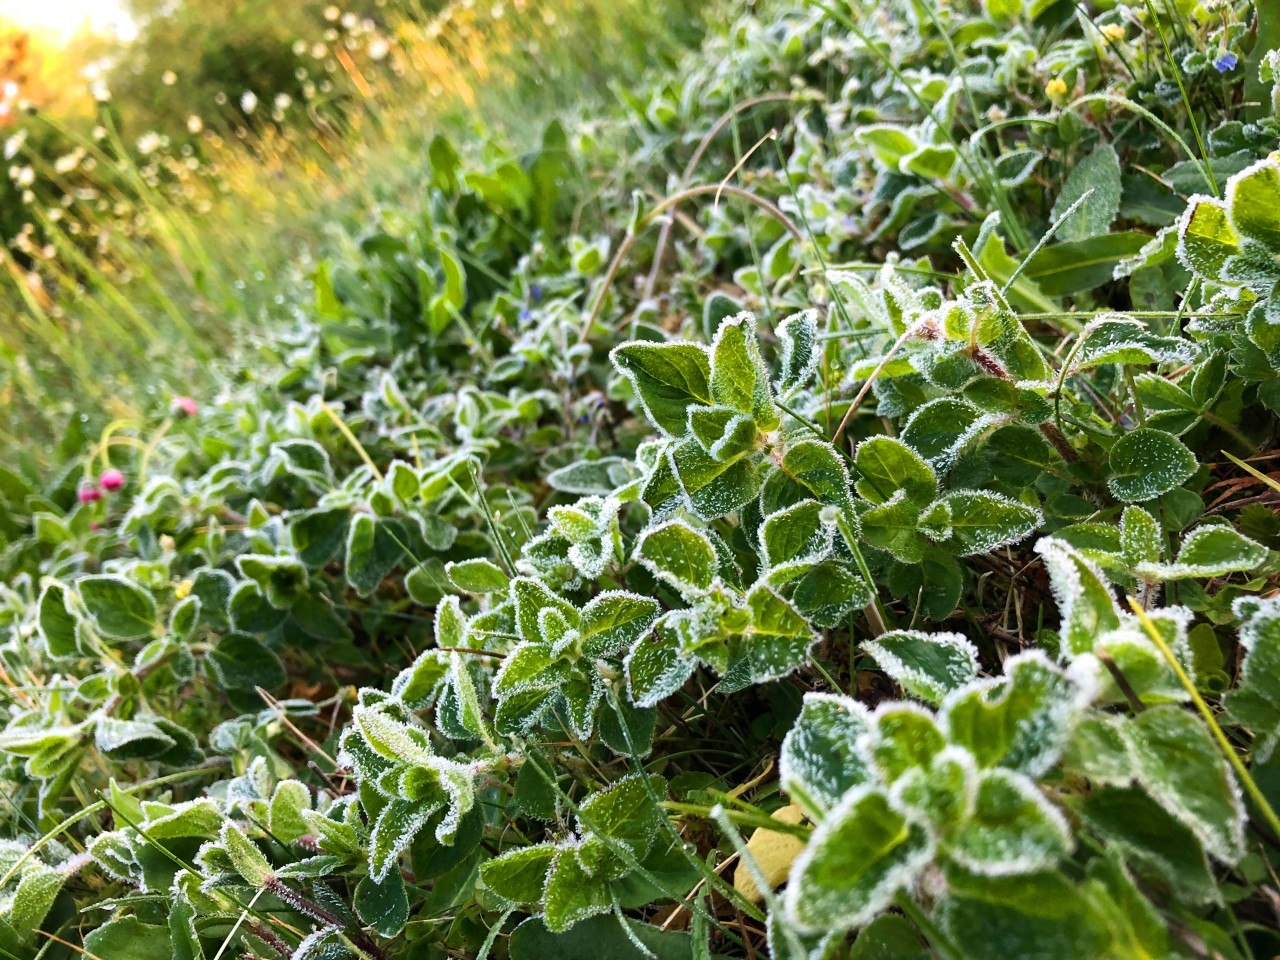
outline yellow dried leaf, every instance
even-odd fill
[[[771,889],[776,889],[785,879],[793,862],[804,848],[804,842],[794,835],[760,827],[753,832],[747,844],[747,850],[756,863]],[[750,901],[759,902],[763,897],[748,866],[744,863],[739,863],[734,872],[734,887]],[[792,804],[774,811],[772,818],[784,824],[800,824],[804,818],[799,806]]]

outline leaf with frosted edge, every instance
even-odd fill
[[[490,560],[481,557],[463,561],[447,563],[445,567],[446,574],[456,587],[466,592],[481,595],[499,592],[507,589],[510,579],[505,572]]]
[[[664,815],[652,799],[666,796],[666,785],[660,775],[647,775],[648,784],[639,774],[632,773],[616,780],[606,789],[593,794],[581,804],[580,824],[595,838],[607,837],[611,841],[623,844],[638,858],[643,857],[657,833],[660,820]]]
[[[402,699],[407,706],[414,710],[421,709],[432,704],[438,694],[448,670],[448,660],[446,654],[436,650],[427,650],[418,656],[412,665],[401,672],[393,682],[391,689],[392,694]]]
[[[1053,220],[1061,220],[1056,235],[1062,240],[1082,240],[1107,232],[1119,211],[1122,191],[1120,162],[1114,147],[1105,143],[1098,146],[1073,168],[1055,202],[1052,212]],[[1081,205],[1063,219],[1069,209],[1078,201]]]
[[[905,563],[919,563],[930,543],[920,529],[920,506],[909,499],[904,490],[897,490],[889,500],[864,512],[859,519],[859,528],[866,543],[889,552],[897,559]]]
[[[718,460],[701,448],[696,439],[689,438],[674,445],[668,452],[678,489],[687,508],[702,519],[711,520],[724,516],[738,509],[756,496],[760,487],[759,471],[755,463],[745,457],[726,462]]]
[[[566,845],[557,851],[549,871],[543,897],[545,925],[554,933],[563,932],[579,921],[594,915],[607,912],[613,904],[607,886],[591,877],[578,858],[575,847]]]
[[[1229,220],[1226,210],[1218,201],[1203,195],[1196,195],[1191,198],[1187,209],[1178,223],[1178,257],[1184,266],[1203,279],[1218,282],[1227,259],[1239,253],[1239,238]]]
[[[1260,245],[1273,259],[1280,256],[1280,164],[1273,157],[1261,161],[1231,177],[1226,186],[1225,196],[1231,222],[1243,245],[1246,240]]]
[[[1037,778],[1056,763],[1091,691],[1079,686],[1038,651],[1028,651],[1006,660],[1004,677],[973,682],[947,696],[938,716],[950,742],[971,750],[981,767],[1002,766]]]
[[[641,533],[635,551],[635,556],[644,567],[660,580],[672,586],[683,595],[696,595],[709,587],[714,579],[717,563],[715,550],[710,540],[702,533],[681,520],[672,520],[654,527],[647,528]]]
[[[1249,571],[1265,562],[1269,554],[1267,548],[1225,525],[1206,525],[1197,528],[1186,537],[1173,564],[1162,564],[1153,561],[1134,565],[1135,573],[1140,577],[1157,581],[1189,579],[1205,579],[1224,576],[1231,573]]]
[[[1136,506],[1129,506],[1123,511],[1120,528],[1120,554],[1125,564],[1133,568],[1146,564],[1158,564],[1162,553],[1163,537],[1158,523],[1146,510]]]
[[[542,900],[549,871],[558,849],[548,842],[506,852],[483,863],[480,869],[481,880],[487,888],[508,903],[517,905],[537,903]]]
[[[958,455],[986,429],[996,422],[995,418],[984,414],[979,408],[961,398],[943,397],[929,401],[915,410],[902,428],[901,439],[927,460],[936,469],[945,470],[954,462]]]
[[[559,491],[581,495],[593,495],[606,496],[611,494],[635,480],[639,474],[634,464],[622,457],[603,457],[596,460],[583,460],[550,472],[546,477],[548,485]]]
[[[890,905],[897,892],[910,884],[934,856],[934,842],[927,830],[892,807],[888,798],[875,788],[859,787],[850,790],[812,834],[804,851],[794,863],[785,894],[785,908],[791,921],[803,932],[847,931],[865,924]]]
[[[652,707],[678,690],[693,673],[696,663],[681,652],[680,640],[677,632],[667,627],[665,619],[659,621],[654,635],[638,640],[624,660],[629,695],[635,706]]]
[[[710,388],[713,400],[718,404],[725,404],[752,418],[760,429],[767,432],[776,429],[779,423],[778,413],[773,403],[768,376],[760,353],[756,335],[756,322],[753,314],[745,312],[721,322],[711,347],[712,361]]]
[[[1097,319],[1089,324],[1081,334],[1083,341],[1072,358],[1071,372],[1075,372],[1107,364],[1134,365],[1146,365],[1168,362],[1190,362],[1195,355],[1191,343],[1179,338],[1160,336],[1152,333],[1139,321],[1117,314]]]
[[[1198,904],[1218,900],[1220,893],[1205,853],[1195,834],[1153,798],[1139,788],[1105,787],[1088,792],[1080,809],[1084,822],[1123,856],[1132,869],[1160,883],[1168,885],[1182,897]]]
[[[815,439],[807,439],[790,444],[784,452],[778,467],[788,477],[820,502],[845,508],[851,505],[850,480],[847,468],[831,444]]]
[[[823,562],[810,567],[795,579],[789,598],[798,611],[817,626],[833,628],[845,623],[849,612],[869,606],[875,596],[870,586],[859,576],[837,563]]]
[[[687,409],[690,404],[712,405],[710,354],[704,346],[690,342],[661,343],[629,342],[615,347],[610,355],[615,368],[631,382],[646,415],[661,430],[669,436],[678,437],[684,434],[687,422]]]
[[[654,599],[623,591],[606,591],[593,598],[582,611],[580,629],[583,640],[583,652],[586,657],[596,658],[612,655],[634,643],[650,629],[661,611],[658,602]]]
[[[1120,438],[1111,448],[1108,459],[1110,471],[1108,487],[1116,498],[1125,502],[1139,502],[1148,501],[1179,487],[1195,473],[1198,463],[1191,451],[1172,434],[1149,427],[1139,427]]]
[[[426,803],[393,799],[389,801],[377,818],[370,838],[369,853],[370,876],[376,881],[381,881],[395,865],[401,853],[408,849],[414,838],[442,806],[442,802]]]
[[[1120,612],[1110,588],[1096,566],[1063,540],[1047,536],[1036,543],[1035,549],[1044,561],[1061,618],[1060,632],[1064,642],[1064,655],[1074,656],[1092,651],[1098,636],[1121,625]]]
[[[870,729],[868,710],[863,705],[844,695],[809,693],[805,695],[799,717],[784,739],[780,759],[781,785],[815,822],[820,821],[845,793],[854,787],[868,782],[872,775],[860,742]]]
[[[77,635],[78,617],[68,609],[66,601],[66,587],[58,582],[51,581],[46,584],[39,597],[37,621],[38,630],[50,655],[56,657],[74,656],[78,652]]]
[[[937,478],[932,468],[913,450],[901,441],[890,437],[879,436],[871,438],[858,445],[854,461],[859,476],[855,485],[859,495],[875,504],[882,504],[890,500],[900,489],[909,502],[922,506],[932,501],[937,495]]]
[[[353,899],[353,905],[361,921],[383,937],[389,938],[397,936],[404,927],[409,915],[409,905],[405,881],[398,871],[390,871],[379,884],[368,877],[363,878],[357,883]]]
[[[765,583],[758,583],[749,592],[746,599],[751,616],[750,633],[742,647],[742,652],[749,660],[751,667],[751,682],[758,683],[784,676],[803,663],[810,648],[817,642],[818,638],[804,617],[786,600]]]
[[[893,783],[912,771],[928,768],[936,757],[947,747],[946,737],[939,727],[932,711],[912,701],[890,701],[880,705],[872,716],[869,732],[861,745],[882,779],[887,783]]]
[[[949,693],[975,678],[978,670],[977,650],[962,634],[943,632],[930,634],[912,630],[897,630],[883,634],[865,643],[863,648],[889,676],[910,694],[932,703],[939,703]]]
[[[100,633],[114,639],[128,640],[148,636],[155,629],[157,612],[155,601],[148,591],[120,576],[104,574],[81,577],[74,583],[85,608]]]
[[[1054,866],[1062,857],[1070,854],[1074,846],[1069,826],[1064,817],[1029,778],[1009,771],[996,769],[983,774],[979,781],[971,815],[949,832],[944,843],[947,855],[967,869],[976,873],[995,876],[1031,873]]]
[[[727,463],[732,462],[755,449],[759,442],[759,430],[755,421],[747,415],[739,413],[729,407],[720,406],[716,407],[689,407],[689,431],[705,453],[715,460]]]
[[[1162,704],[1138,714],[1128,726],[1136,778],[1157,803],[1189,828],[1213,857],[1227,863],[1236,863],[1244,853],[1245,812],[1238,787],[1203,722],[1184,708]]]
[[[575,628],[579,622],[579,614],[576,608],[553,592],[541,581],[526,577],[518,577],[511,581],[510,590],[511,601],[515,611],[517,631],[525,639],[539,641],[543,640],[539,619],[540,612],[546,609],[554,610],[562,616],[567,624]]]
[[[919,521],[922,530],[960,557],[990,552],[1002,546],[1020,541],[1035,531],[1044,520],[1039,510],[1000,494],[986,491],[962,490],[946,494],[922,514]],[[935,514],[941,517],[937,535],[928,528]]]
[[[22,872],[10,896],[6,911],[2,909],[3,919],[16,933],[19,943],[30,943],[51,909],[67,877],[63,871],[35,863]],[[7,942],[0,938],[0,943]]]
[[[1251,729],[1255,735],[1254,752],[1256,762],[1265,762],[1271,757],[1280,738],[1280,599],[1261,600],[1249,597],[1237,599],[1233,607],[1234,614],[1241,622],[1239,638],[1245,653],[1236,687],[1227,693],[1223,701],[1228,717],[1234,722]]]
[[[776,382],[777,388],[784,396],[806,384],[815,371],[821,354],[817,339],[817,310],[808,309],[787,317],[775,330],[780,349],[778,378]]]
[[[822,520],[822,505],[810,499],[787,507],[770,515],[761,526],[759,534],[763,562],[768,568],[795,563],[814,563],[828,555],[831,549],[832,538],[830,526]]]
[[[461,654],[455,651],[450,654],[450,665],[449,682],[457,698],[459,706],[459,719],[466,730],[478,737],[487,741],[489,737],[475,684],[466,663]]]
[[[272,876],[272,868],[266,857],[250,839],[229,819],[223,825],[220,836],[220,842],[236,871],[245,882],[255,888],[262,888]]]

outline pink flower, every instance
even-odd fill
[[[102,498],[102,492],[97,486],[90,484],[82,484],[78,491],[78,499],[83,504],[87,504],[95,502]]]
[[[197,415],[199,408],[195,400],[186,396],[179,396],[174,399],[173,404],[173,410],[175,415],[189,417],[193,417]]]
[[[125,478],[121,471],[115,468],[111,468],[104,471],[100,476],[98,482],[103,489],[109,492],[118,490],[125,484]]]

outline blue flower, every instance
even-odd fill
[[[533,284],[530,289],[530,296],[533,301],[537,302],[541,300],[543,296],[543,288],[538,284]]]
[[[1223,52],[1217,59],[1213,61],[1213,66],[1221,73],[1225,73],[1235,68],[1238,63],[1238,56],[1231,52]]]

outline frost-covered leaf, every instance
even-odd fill
[[[1268,558],[1269,550],[1225,525],[1208,524],[1198,527],[1188,535],[1182,544],[1174,563],[1170,564],[1148,561],[1134,566],[1134,571],[1140,578],[1156,580],[1207,579],[1250,570],[1260,565]]]
[[[866,708],[850,698],[839,695],[811,693],[805,695],[800,715],[783,741],[780,763],[782,786],[816,823],[851,789],[868,781],[872,773],[858,743],[870,728]]]
[[[829,561],[810,566],[795,580],[789,598],[798,611],[817,626],[832,628],[847,622],[848,615],[854,610],[866,607],[873,601],[873,592],[864,580],[845,566]]]
[[[682,521],[676,520],[644,529],[637,543],[636,558],[659,579],[669,584],[685,595],[694,595],[707,589],[714,578],[717,565],[716,554],[711,542],[706,536]]]
[[[606,591],[593,598],[582,610],[580,630],[583,640],[583,652],[585,656],[596,658],[610,655],[630,646],[647,633],[659,614],[659,603],[653,599],[622,591]]]
[[[1039,651],[1029,651],[1006,660],[1004,677],[971,683],[949,695],[944,701],[939,715],[950,742],[968,748],[983,768],[999,765],[1034,777],[1041,775],[1057,761],[1086,698],[1083,691]]]
[[[466,592],[479,595],[494,593],[507,589],[510,578],[493,562],[483,558],[477,558],[468,560],[448,563],[445,568],[446,573],[455,586]]]
[[[1191,477],[1198,467],[1197,460],[1190,450],[1174,436],[1164,431],[1147,427],[1139,427],[1118,439],[1109,452],[1109,468],[1108,487],[1116,498],[1125,502],[1144,502],[1176,489]]]
[[[397,871],[391,871],[380,881],[375,881],[370,877],[362,878],[356,886],[353,903],[358,916],[364,924],[371,927],[382,937],[391,938],[397,936],[404,927],[409,915],[409,904],[404,877]]]
[[[855,454],[855,465],[858,475],[856,488],[859,495],[875,504],[882,504],[890,500],[901,489],[909,502],[922,506],[933,500],[937,493],[937,478],[932,468],[913,450],[900,440],[888,437],[873,437],[860,444]]]
[[[881,668],[910,694],[936,704],[948,694],[976,677],[978,668],[977,650],[965,637],[956,633],[927,633],[909,630],[896,630],[881,635],[865,643],[863,648]]]
[[[658,428],[674,438],[685,434],[687,422],[687,409],[690,404],[709,405],[713,403],[710,384],[711,366],[709,353],[704,346],[688,342],[665,343],[631,342],[615,347],[610,356],[614,365],[632,384],[645,413]]]
[[[938,470],[948,469],[964,448],[976,439],[980,433],[991,425],[992,419],[976,406],[962,399],[951,397],[942,397],[930,401],[917,409],[903,426],[901,438]]]
[[[1064,655],[1073,656],[1092,651],[1099,636],[1121,626],[1120,611],[1110,587],[1095,565],[1062,539],[1047,537],[1038,541],[1035,548],[1044,560],[1061,618],[1061,633],[1064,643]]]
[[[776,332],[780,350],[777,389],[784,396],[807,383],[816,369],[821,353],[817,340],[817,311],[810,309],[789,316],[778,325]]]
[[[1228,181],[1225,194],[1231,222],[1243,245],[1247,242],[1255,243],[1273,257],[1280,257],[1280,163],[1271,156],[1233,176]],[[1280,263],[1276,272],[1280,275]]]
[[[1106,232],[1118,213],[1122,191],[1120,162],[1115,149],[1109,143],[1096,146],[1080,163],[1074,166],[1055,202],[1052,212],[1054,220],[1062,218],[1072,206],[1083,198],[1083,203],[1060,224],[1056,235],[1064,241],[1083,240]]]
[[[693,673],[696,662],[682,653],[680,639],[675,630],[664,625],[664,621],[660,621],[654,635],[639,640],[625,658],[628,690],[632,702],[638,706],[651,707],[678,690]]]
[[[1195,356],[1191,344],[1179,338],[1160,336],[1150,332],[1141,322],[1119,315],[1094,320],[1081,334],[1082,343],[1073,355],[1071,367],[1073,372],[1107,364],[1132,365],[1147,365],[1166,362],[1188,362]]]
[[[1129,506],[1122,512],[1120,534],[1120,555],[1125,565],[1137,569],[1144,565],[1159,563],[1163,550],[1163,536],[1158,523],[1145,509],[1135,506]]]
[[[38,613],[37,620],[39,633],[52,657],[67,657],[75,655],[77,651],[77,634],[78,618],[67,608],[66,593],[66,586],[51,580],[42,590],[38,603]]]
[[[1043,520],[1041,513],[1035,508],[999,494],[985,491],[964,490],[950,492],[931,505],[921,514],[918,522],[921,530],[948,550],[962,556],[991,552],[999,547],[1020,541],[1035,531]]]
[[[1228,716],[1235,722],[1252,730],[1257,738],[1254,749],[1257,759],[1264,762],[1271,756],[1280,737],[1280,600],[1241,598],[1234,604],[1234,613],[1242,622],[1240,629],[1240,644],[1246,650],[1236,688],[1228,692],[1223,701]]]
[[[985,772],[979,780],[972,814],[949,833],[946,842],[947,855],[970,871],[993,876],[1026,874],[1053,867],[1060,858],[1070,853],[1074,845],[1067,821],[1028,777],[999,769]]]
[[[260,888],[264,886],[273,873],[270,863],[266,857],[233,821],[228,820],[223,823],[220,838],[220,842],[236,871],[244,881],[254,888]]]
[[[768,378],[757,342],[754,316],[748,312],[722,321],[711,347],[712,361],[710,389],[714,403],[726,405],[751,418],[764,431],[775,429],[778,423],[778,414],[773,404]]]
[[[591,876],[579,860],[575,846],[567,846],[559,849],[551,864],[543,897],[545,924],[553,932],[563,932],[581,920],[608,911],[612,903],[607,886]]]
[[[890,905],[895,894],[912,882],[920,870],[934,858],[934,841],[926,829],[894,809],[885,793],[871,787],[861,787],[850,790],[815,831],[793,868],[784,899],[788,916],[801,931],[813,932],[850,930],[864,924]]]
[[[1197,716],[1176,705],[1160,705],[1138,714],[1128,728],[1132,741],[1132,754],[1137,779],[1158,803],[1195,833],[1209,853],[1226,863],[1234,863],[1243,855],[1245,815],[1238,788],[1206,727]]]
[[[820,440],[807,438],[791,444],[786,449],[778,466],[780,471],[819,502],[846,508],[851,503],[849,474],[845,464],[830,444]]]
[[[481,867],[481,878],[486,887],[508,902],[514,904],[524,904],[537,903],[541,901],[552,862],[558,852],[554,845],[544,843],[512,850],[484,862]]]
[[[821,519],[823,507],[817,501],[807,500],[775,512],[766,518],[760,529],[761,559],[768,568],[792,564],[811,564],[825,557],[831,549],[832,536],[831,527]]]
[[[1178,256],[1182,263],[1199,277],[1218,283],[1226,260],[1239,252],[1239,239],[1228,218],[1227,212],[1219,201],[1203,196],[1194,196],[1179,223]]]
[[[430,803],[402,800],[390,800],[379,815],[372,831],[369,849],[369,862],[370,876],[376,881],[382,881],[397,863],[400,854],[406,850],[415,837],[427,824],[443,802]]]
[[[149,635],[156,627],[156,604],[150,593],[141,587],[120,576],[104,574],[81,577],[74,583],[85,608],[99,631],[108,637],[123,640],[136,639]]]

